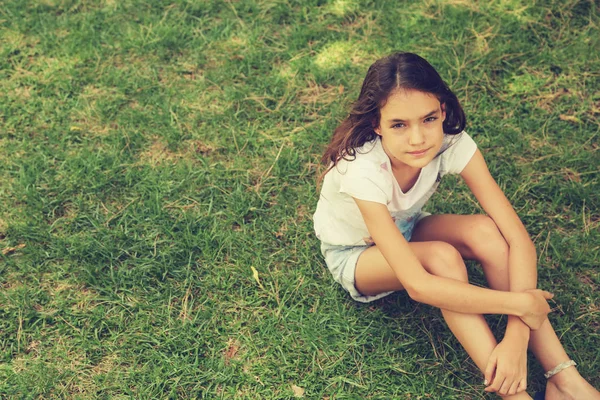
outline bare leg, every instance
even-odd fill
[[[480,370],[484,371],[488,360],[497,343],[487,323],[482,315],[460,313],[442,309],[442,314],[450,329]],[[371,295],[392,290],[404,290],[393,271],[377,247],[373,246],[362,253],[358,260],[355,275],[355,286],[362,294]],[[467,271],[461,256],[457,250],[449,244],[441,242],[424,242],[420,243],[410,243],[411,248],[426,270],[431,273],[436,275],[468,282]],[[532,399],[525,391],[515,395],[502,397],[510,400]]]
[[[438,215],[425,218],[419,225],[412,240],[440,240],[451,244],[456,247],[464,258],[477,260],[481,264],[490,288],[500,290],[509,291],[508,258],[508,246],[492,220],[486,216],[478,215],[465,216],[459,215]],[[600,399],[600,393],[593,388],[579,373],[576,368],[570,367],[557,374],[549,380],[546,395],[546,400],[565,399],[585,399],[596,400]],[[529,347],[539,361],[545,371],[549,371],[559,364],[571,359],[566,353],[548,319],[539,330],[531,331]]]

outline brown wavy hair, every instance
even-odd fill
[[[328,167],[323,173],[318,181],[342,159],[352,161],[356,156],[356,149],[375,139],[377,135],[374,130],[380,124],[380,111],[393,91],[403,89],[416,90],[434,95],[439,100],[441,104],[445,104],[446,117],[443,123],[443,132],[452,136],[465,130],[466,118],[463,110],[457,98],[433,67],[424,59],[416,54],[404,52],[398,52],[378,60],[370,66],[365,78],[357,101],[353,103],[349,114],[335,130],[333,136],[322,157],[321,162]]]

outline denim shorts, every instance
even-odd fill
[[[325,260],[327,267],[331,273],[335,281],[339,283],[350,295],[354,300],[364,303],[368,303],[379,299],[393,293],[393,291],[385,292],[370,296],[361,294],[355,287],[355,270],[359,256],[370,246],[364,245],[354,246],[332,245],[321,241],[321,252]],[[407,241],[410,241],[414,228],[419,221],[430,214],[422,211],[412,222],[408,227],[404,221],[402,232]]]

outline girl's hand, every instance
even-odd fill
[[[528,305],[523,316],[520,316],[521,320],[533,330],[538,330],[547,318],[547,314],[551,311],[551,309],[546,300],[550,299],[554,297],[552,293],[538,289],[532,289],[522,292],[529,295]]]
[[[497,392],[501,395],[512,395],[524,391],[527,385],[527,353],[528,341],[516,336],[506,336],[496,347],[493,351],[489,359],[485,372],[485,380],[489,386],[485,388],[485,392]]]

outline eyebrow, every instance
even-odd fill
[[[421,117],[418,119],[424,119],[429,117],[437,113],[439,110],[436,109]],[[391,119],[387,121],[390,122],[405,122],[405,120],[399,119]]]

